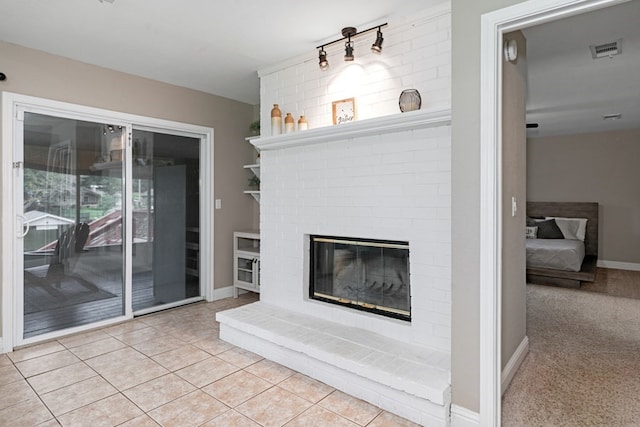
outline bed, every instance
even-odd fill
[[[582,282],[593,282],[595,279],[598,254],[598,203],[582,202],[527,202],[527,217],[536,219],[538,221],[551,217],[570,218],[583,218],[587,220],[584,232],[584,241],[571,239],[526,239],[527,253],[527,264],[526,275],[527,283],[543,284],[575,288],[579,288]]]

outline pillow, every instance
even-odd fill
[[[526,238],[529,239],[535,239],[537,238],[538,228],[537,226],[527,226],[526,229]]]
[[[565,239],[570,239],[584,241],[586,233],[586,225],[588,220],[584,218],[575,218],[553,217],[546,217],[546,219],[555,219],[557,225],[560,229]]]
[[[536,226],[537,221],[535,221],[537,220],[528,216],[526,218],[526,225],[527,227],[531,227]]]
[[[551,219],[547,220],[542,220],[537,222],[538,231],[537,238],[542,239],[564,239],[564,235],[556,223],[555,219]]]

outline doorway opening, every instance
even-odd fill
[[[502,284],[501,280],[502,204],[502,136],[500,130],[502,126],[502,81],[501,60],[503,52],[503,35],[509,32],[624,2],[620,0],[591,1],[570,0],[557,2],[552,5],[529,2],[522,3],[483,15],[481,22],[481,122],[481,182],[480,295],[480,424],[485,425],[500,425],[502,360],[501,362],[501,302]]]

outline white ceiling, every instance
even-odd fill
[[[340,29],[348,25],[361,29],[398,18],[409,16],[416,11],[447,0],[328,0],[313,3],[278,0],[263,1],[235,0],[220,2],[209,0],[116,0],[112,3],[95,0],[0,0],[0,40],[42,50],[74,59],[254,104],[259,104],[259,82],[256,70],[302,55],[317,58],[315,46],[341,37]],[[529,95],[527,103],[527,121],[538,123],[540,127],[528,135],[541,136],[640,127],[640,85],[637,77],[640,71],[640,0],[634,0],[625,4],[527,29]],[[615,40],[622,37],[622,54],[611,59],[592,60],[588,45]],[[622,119],[605,123],[601,115],[621,112]]]
[[[530,28],[523,31],[527,40],[528,84],[527,123],[538,123],[540,127],[535,131],[527,131],[530,137],[595,132],[619,129],[640,128],[640,0],[634,1]],[[588,46],[613,41],[622,38],[622,54],[610,58],[593,59]],[[602,115],[621,113],[621,120],[604,121]]]
[[[315,47],[324,42],[341,38],[341,29],[351,25],[363,30],[397,15],[407,15],[444,0],[324,0],[320,2],[310,2],[283,0],[235,0],[227,1],[201,0],[116,0],[112,3],[95,0],[2,0],[0,8],[0,40],[38,49],[93,64],[218,95],[252,104],[259,104],[259,84],[257,70],[303,54],[317,58]]]

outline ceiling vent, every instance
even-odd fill
[[[618,39],[618,40],[611,42],[601,44],[597,45],[591,45],[590,49],[593,59],[603,58],[606,57],[610,58],[621,53],[622,52],[621,45],[622,39]]]

